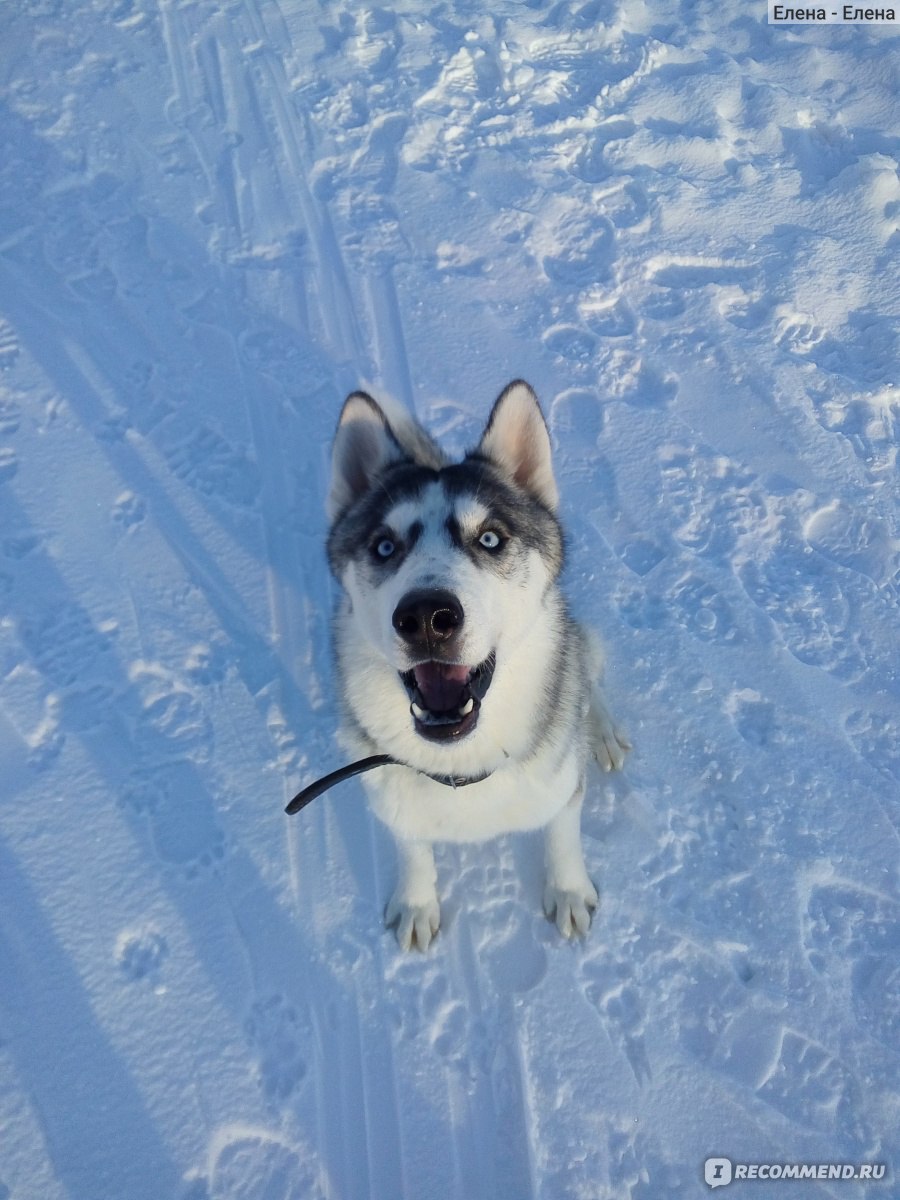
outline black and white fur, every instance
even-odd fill
[[[386,913],[402,947],[427,948],[440,926],[433,842],[478,841],[512,831],[544,828],[546,869],[544,908],[565,936],[586,933],[599,896],[585,869],[580,840],[580,817],[587,761],[592,754],[605,770],[621,768],[629,742],[613,727],[597,688],[603,657],[597,637],[572,620],[557,584],[564,552],[549,437],[536,397],[528,384],[516,380],[499,396],[478,446],[455,464],[408,414],[386,410],[365,393],[355,392],[345,402],[335,439],[329,502],[329,562],[346,595],[336,619],[336,653],[344,707],[344,741],[358,755],[388,754],[401,762],[370,772],[363,780],[372,809],[395,835],[401,876]],[[477,781],[454,787],[438,780],[450,777]]]

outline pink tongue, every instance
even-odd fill
[[[433,712],[444,712],[455,709],[461,705],[471,669],[464,665],[450,665],[433,662],[427,662],[414,668],[415,679],[426,708]]]

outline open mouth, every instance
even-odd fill
[[[477,667],[429,661],[399,674],[410,698],[410,709],[417,733],[428,739],[441,741],[461,738],[470,732],[477,723],[481,703],[492,681],[496,658],[493,653]]]

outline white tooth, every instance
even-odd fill
[[[411,703],[411,710],[414,716],[420,720],[424,719],[425,715],[425,710],[424,710],[414,703]]]
[[[473,710],[474,706],[474,698],[470,697],[466,704],[461,707],[460,711],[463,716],[467,715]]]

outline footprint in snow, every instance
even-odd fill
[[[583,459],[590,465],[596,457],[597,447],[605,426],[605,410],[598,394],[591,389],[571,388],[558,394],[552,402],[549,422],[554,442],[562,452],[567,460]]]
[[[852,632],[851,611],[846,591],[833,576],[830,568],[819,559],[811,559],[811,551],[781,542],[764,562],[747,560],[736,573],[744,590],[757,607],[771,618],[783,643],[792,655],[805,664],[823,669],[841,679],[855,680],[863,674],[866,664],[857,633]]]
[[[587,330],[579,326],[567,324],[561,324],[550,327],[543,332],[542,340],[547,349],[570,368],[576,369],[587,368],[591,365],[596,347],[596,337]]]
[[[142,524],[146,516],[146,506],[143,500],[133,492],[129,490],[121,493],[114,502],[111,515],[114,523],[127,532]]]
[[[260,490],[259,468],[244,451],[231,445],[222,435],[208,426],[191,424],[189,428],[173,418],[169,423],[160,427],[159,437],[162,451],[174,475],[203,495],[217,498],[237,508],[250,508],[255,504]]]
[[[673,585],[669,592],[671,610],[677,622],[693,636],[704,642],[732,643],[740,640],[732,608],[721,592],[698,576],[688,572]]]
[[[710,1065],[797,1125],[828,1134],[834,1139],[835,1150],[843,1146],[848,1154],[869,1144],[867,1133],[862,1124],[859,1085],[845,1065],[823,1046],[807,1037],[803,1032],[785,1025],[774,1012],[767,1011],[757,1003],[744,1007],[730,1020],[713,1048]]]
[[[158,663],[136,661],[129,669],[129,678],[132,685],[131,702],[134,745],[146,762],[158,762],[170,759],[187,759],[196,763],[207,763],[212,756],[213,746],[212,724],[198,693],[174,673]]]
[[[630,537],[618,547],[618,552],[621,559],[628,568],[637,575],[642,577],[646,575],[664,559],[666,553],[663,549],[648,538],[638,535]]]
[[[460,871],[458,895],[481,895],[485,899],[476,907],[470,907],[466,914],[466,934],[470,939],[477,962],[498,996],[526,993],[539,984],[547,971],[547,952],[540,935],[544,922],[534,897],[523,888],[522,880],[530,873],[526,858],[528,847],[503,840],[495,848],[495,856],[483,862],[479,856],[464,854],[463,863],[470,863]]]
[[[878,518],[849,508],[843,501],[836,500],[818,509],[807,521],[804,528],[804,536],[814,550],[836,565],[856,572],[872,580],[877,586],[893,577],[900,565],[894,542],[885,524]]]
[[[226,851],[224,837],[216,823],[213,802],[205,790],[200,775],[189,762],[183,761],[135,772],[123,796],[123,804],[138,817],[146,820],[154,851],[162,862],[184,873],[185,878],[194,879],[204,870],[210,870],[224,859]]]
[[[251,328],[240,335],[238,343],[241,356],[253,370],[273,380],[283,388],[288,403],[308,422],[310,413],[318,406],[330,404],[335,383],[330,365],[321,352],[295,330],[288,331],[276,325]]]
[[[610,298],[605,290],[599,288],[591,291],[579,301],[580,314],[590,332],[602,338],[622,338],[634,333],[636,322],[634,312],[626,301],[620,297]]]
[[[185,675],[195,684],[206,687],[220,683],[224,680],[228,667],[228,658],[225,646],[217,642],[211,643],[197,643],[189,650],[184,666]]]
[[[539,985],[547,972],[547,952],[536,931],[543,919],[524,909],[520,901],[500,897],[477,912],[471,910],[455,932],[454,953],[462,953],[466,962],[478,963],[474,976],[463,966],[451,977],[443,968],[435,971],[426,982],[409,980],[411,993],[417,994],[416,1031],[427,1031],[428,1040],[435,1052],[465,1075],[485,1074],[493,1069],[497,1052],[506,1035],[501,1013],[508,1013],[508,1002],[516,995],[524,995]],[[516,881],[501,867],[497,874],[499,890],[516,886]]]
[[[522,994],[531,991],[543,980],[547,970],[547,950],[535,936],[534,921],[517,900],[506,899],[487,906],[482,937],[477,947],[478,960],[486,965],[496,990],[504,994],[515,993]]]
[[[644,1133],[641,1128],[642,1123],[637,1116],[629,1118],[625,1113],[610,1114],[606,1122],[608,1146],[609,1180],[613,1193],[598,1193],[594,1181],[590,1180],[583,1194],[590,1196],[611,1194],[624,1200],[653,1200],[660,1196],[682,1196],[690,1194],[692,1186],[684,1176],[684,1171],[661,1157],[654,1138]],[[571,1194],[565,1180],[561,1180],[562,1186],[559,1195]]]
[[[743,537],[757,535],[764,529],[768,516],[763,496],[755,477],[730,459],[697,445],[667,445],[660,451],[659,466],[662,483],[662,499],[667,517],[674,519],[673,535],[680,544],[693,551],[717,561],[724,561],[730,558],[735,547]]]
[[[751,689],[739,689],[732,692],[725,702],[725,709],[739,735],[751,746],[760,748],[770,746],[781,739],[776,713],[775,705]]]
[[[267,1098],[277,1101],[287,1100],[307,1075],[307,1050],[310,1037],[310,1024],[308,1014],[298,1009],[283,996],[276,994],[256,1000],[244,1024],[245,1031],[256,1053],[259,1084]]]
[[[900,906],[890,897],[858,888],[851,883],[836,882],[813,886],[808,899],[804,921],[803,940],[809,963],[818,974],[828,976],[832,981],[843,978],[858,1017],[876,1038],[893,1049],[900,1036]]]
[[[94,625],[87,613],[77,604],[62,601],[32,613],[22,623],[20,629],[22,641],[29,653],[34,666],[54,687],[64,687],[96,677],[98,671],[104,668],[111,645],[110,638]]]
[[[465,1008],[458,1000],[450,1000],[441,1003],[431,1017],[431,1026],[429,1036],[432,1047],[442,1058],[462,1068],[466,1066],[472,1051],[473,1034],[471,1024]]]
[[[865,395],[847,398],[838,390],[825,389],[821,395],[813,395],[818,423],[826,430],[845,437],[856,455],[866,466],[873,477],[896,472],[898,442],[900,444],[900,390],[893,384]]]
[[[630,180],[624,184],[620,191],[605,198],[605,210],[616,227],[622,229],[633,229],[649,219],[651,210],[651,199],[646,189],[636,181]]]
[[[693,947],[682,945],[671,958],[665,984],[667,1008],[680,1014],[676,1037],[689,1053],[706,1064],[714,1058],[721,1038],[736,1016],[746,1010],[751,995],[741,974],[747,975],[747,969],[731,971],[735,964],[701,954]]]
[[[583,966],[583,985],[585,996],[600,1015],[612,1043],[617,1046],[628,1062],[638,1084],[642,1085],[653,1076],[645,1046],[646,1014],[639,989],[631,980],[632,964],[617,960],[602,952],[596,956],[585,960]]]
[[[609,279],[617,253],[615,228],[610,221],[574,204],[557,206],[542,232],[547,241],[545,254],[535,243],[535,249],[548,279],[555,283],[583,288]]]
[[[115,951],[115,959],[126,980],[133,983],[144,981],[155,983],[158,979],[163,965],[169,953],[167,941],[159,931],[151,927],[123,931],[117,940]]]
[[[263,1130],[240,1127],[222,1131],[214,1141],[211,1151],[208,1184],[203,1194],[205,1200],[268,1200],[325,1200],[326,1193],[322,1171],[313,1152],[295,1141],[282,1140]],[[202,1180],[198,1179],[194,1184],[196,1194],[201,1194]]]
[[[404,44],[397,16],[385,8],[373,7],[352,18],[354,32],[345,51],[370,78],[388,77]]]
[[[796,312],[785,306],[779,306],[775,311],[775,343],[795,356],[806,357],[821,342],[826,333],[816,322],[814,318],[808,314]]]
[[[619,583],[613,595],[614,606],[626,624],[636,630],[657,630],[663,627],[669,619],[669,607],[662,595],[648,587],[639,587]]]
[[[809,1039],[801,1032],[784,1027],[781,1031],[775,1060],[757,1091],[758,1096],[766,1103],[797,1123],[820,1129],[826,1129],[851,1139],[851,1145],[865,1146],[869,1143],[861,1122],[859,1088],[846,1067],[823,1046]]]
[[[398,165],[398,151],[408,125],[408,120],[404,114],[396,112],[373,119],[365,145],[352,158],[349,170],[354,188],[367,194],[386,195],[393,191]]]
[[[606,348],[598,356],[598,370],[601,389],[608,399],[617,399],[634,408],[645,409],[663,408],[671,403],[678,394],[679,384],[676,376],[659,370],[640,356],[624,348]]]

